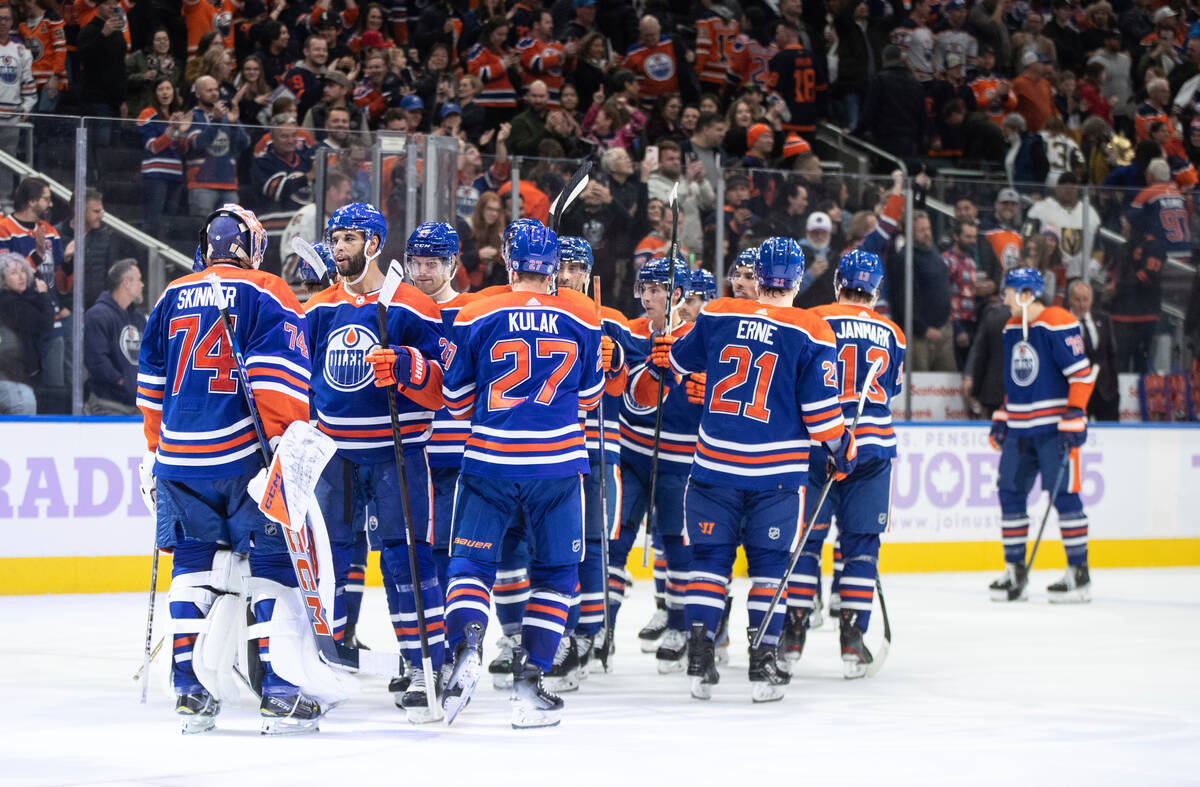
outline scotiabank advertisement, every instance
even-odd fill
[[[144,444],[140,424],[133,419],[37,420],[0,420],[4,449],[0,456],[0,578],[8,561],[23,559],[150,555],[154,524],[140,497],[137,470]],[[1200,429],[1191,427],[1117,426],[1093,426],[1081,456],[1082,493],[1094,542],[1173,540],[1174,555],[1200,555]],[[965,542],[994,542],[999,556],[1000,514],[995,491],[999,456],[988,444],[986,422],[956,424],[900,424],[897,428],[900,455],[894,464],[891,525],[884,543],[951,546]],[[964,562],[924,566],[919,548],[904,563],[904,570],[985,568]],[[1030,514],[1037,526],[1047,497],[1037,485],[1030,494]],[[1051,520],[1046,539],[1057,540],[1057,527]],[[85,571],[106,571],[103,560]],[[0,592],[22,592],[1,582]],[[87,590],[86,575],[75,588]],[[1142,565],[1132,553],[1128,565]]]

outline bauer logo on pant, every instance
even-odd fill
[[[325,379],[333,389],[343,392],[352,392],[363,388],[372,383],[373,379],[372,367],[365,359],[366,354],[379,343],[374,333],[360,325],[349,325],[335,331],[329,336],[323,373]]]
[[[1036,351],[1030,343],[1021,340],[1014,346],[1010,364],[1010,374],[1012,379],[1018,386],[1027,387],[1037,379],[1039,367],[1039,359]]]

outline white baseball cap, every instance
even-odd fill
[[[832,232],[832,221],[828,213],[817,211],[810,214],[807,220],[806,227],[806,232],[810,232],[816,230],[823,230]]]

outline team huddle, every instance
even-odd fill
[[[368,671],[385,653],[367,650],[356,634],[369,548],[377,551],[399,651],[389,688],[410,722],[453,721],[468,705],[484,674],[511,694],[514,729],[559,724],[565,692],[579,688],[579,679],[613,667],[613,632],[630,577],[625,565],[641,529],[654,558],[657,611],[638,637],[663,674],[687,672],[692,697],[708,700],[728,659],[731,576],[739,546],[748,562],[749,679],[754,702],[781,700],[809,628],[825,614],[820,581],[821,549],[835,520],[834,578],[827,610],[837,618],[845,677],[871,675],[874,658],[864,642],[877,589],[880,536],[888,528],[896,439],[889,406],[902,387],[905,336],[893,322],[872,310],[885,273],[873,246],[883,227],[842,257],[835,279],[836,303],[808,311],[791,306],[804,271],[804,253],[794,239],[774,237],[738,256],[733,297],[718,297],[713,275],[667,257],[650,260],[636,274],[644,317],[632,320],[590,298],[592,253],[588,243],[525,218],[507,227],[502,252],[511,283],[472,294],[453,291],[459,237],[449,223],[423,223],[408,238],[403,263],[378,264],[388,227],[376,207],[357,202],[335,211],[314,254],[327,273],[302,265],[320,289],[302,306],[280,278],[258,270],[267,241],[256,216],[237,205],[222,206],[206,221],[192,274],[171,282],[149,318],[139,360],[138,393],[149,451],[142,465],[142,490],[157,517],[157,547],[173,553],[170,611],[171,682],[185,733],[207,731],[241,679],[260,697],[263,733],[307,732],[355,689],[346,666]],[[1071,567],[1052,600],[1087,600],[1087,530],[1073,461],[1087,431],[1083,413],[1094,375],[1069,312],[1037,306],[1041,274],[1020,268],[1007,277],[1009,402],[992,435],[1003,447],[1000,481],[1007,572],[991,592],[1009,602],[1025,597],[1026,497],[1039,471],[1047,489],[1057,467],[1071,468],[1069,483],[1053,487]],[[502,629],[494,659],[484,664],[484,633],[493,610]]]

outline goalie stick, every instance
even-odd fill
[[[767,608],[751,644],[751,650],[760,646],[774,611],[782,596],[792,572],[802,553],[807,540],[812,531],[820,511],[834,483],[834,473],[830,472],[827,480],[823,487],[811,519],[806,525],[796,546],[791,553],[787,567]],[[847,435],[852,438],[864,408],[868,392],[876,376],[882,369],[883,359],[874,361],[864,380],[862,390],[859,396],[854,420]]]
[[[141,668],[135,676],[135,681],[142,675],[147,674],[152,659],[157,652],[157,648],[152,649],[153,625],[155,610],[157,579],[159,559],[159,553],[156,537],[152,555],[151,578],[149,595],[143,663]],[[141,704],[146,704],[148,693],[148,679],[142,681],[140,699]],[[161,638],[158,645],[161,646]]]

